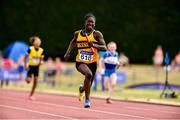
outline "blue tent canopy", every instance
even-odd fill
[[[17,63],[20,57],[26,53],[28,49],[28,45],[23,42],[17,41],[11,44],[6,48],[5,49],[3,52],[3,56],[6,58],[8,58],[12,60],[16,63]]]

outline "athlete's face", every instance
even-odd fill
[[[115,52],[117,47],[116,48],[116,44],[109,44],[108,47],[109,51],[114,52]]]
[[[85,27],[87,30],[91,30],[94,29],[95,25],[95,18],[93,17],[89,17],[85,22]]]
[[[41,44],[41,40],[38,38],[36,38],[34,42],[34,46],[37,47],[39,47]]]

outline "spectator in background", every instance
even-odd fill
[[[56,74],[55,65],[53,59],[50,57],[48,57],[46,64],[45,62],[46,66],[46,69],[44,74],[45,78],[46,79],[47,79],[50,84],[51,84],[54,88],[56,84],[55,80]]]
[[[56,57],[55,60],[55,69],[57,74],[59,74],[65,71],[63,70],[65,69],[63,64],[60,58],[58,57]]]
[[[156,69],[155,70],[156,81],[158,84],[159,80],[159,71],[163,63],[163,59],[164,55],[163,57],[163,51],[161,46],[159,46],[161,45],[157,46],[156,50],[155,50],[153,58],[153,62],[155,66]]]
[[[180,50],[177,55],[175,57],[175,61],[177,68],[178,71],[180,71]]]
[[[103,92],[104,90],[104,67],[102,66],[104,66],[102,62],[102,57],[98,59],[97,64],[97,68],[95,76],[93,82],[93,90],[96,91],[97,89],[97,85],[100,80],[101,84],[101,88]]]
[[[128,66],[129,62],[129,58],[126,56],[124,52],[121,52],[119,57],[119,61],[121,65],[126,66]]]
[[[104,90],[104,78],[103,73],[104,75],[104,69],[102,61],[102,57],[103,57],[105,53],[106,55],[106,51],[102,51],[100,50],[98,51],[99,55],[99,58],[97,62],[97,68],[95,76],[93,82],[93,90],[96,91],[97,89],[97,85],[100,80],[101,84],[101,88],[103,92]]]
[[[24,56],[21,56],[18,61],[17,66],[18,64],[17,68],[20,76],[20,80],[24,80],[25,78],[24,73],[25,69],[24,66],[25,64],[24,63],[25,59],[24,61]]]
[[[170,67],[171,71],[176,71],[176,64],[174,58],[171,62],[171,66]]]
[[[3,63],[3,57],[0,51],[0,81],[2,84],[2,79],[1,76],[2,78],[1,74],[2,76]],[[1,87],[2,87],[2,86],[1,85]]]
[[[174,71],[180,71],[180,50],[175,57],[173,61],[172,59],[171,65],[171,69]]]
[[[2,68],[6,71],[7,69],[7,71],[11,69],[12,69],[14,64],[12,60],[8,58],[4,58],[6,59],[3,59],[2,64]],[[2,88],[5,81],[7,87],[9,84],[9,80],[8,79],[6,80],[2,79],[1,82],[1,86]]]
[[[163,53],[163,51],[161,46],[158,46],[154,53],[153,60],[155,66],[160,67],[161,67],[163,62],[163,56],[164,58]]]

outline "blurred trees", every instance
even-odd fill
[[[130,58],[131,62],[146,63],[151,63],[152,59],[153,53],[157,45],[162,45],[163,51],[169,51],[172,56],[180,50],[180,33],[179,35],[180,27],[180,0],[120,0],[90,0],[50,0],[52,1],[46,0],[1,0],[0,3],[0,49],[4,49],[10,42],[17,40],[23,40],[27,42],[29,37],[35,35],[39,35],[42,39],[42,45],[45,50],[47,55],[55,56],[59,56],[63,57],[64,52],[68,46],[69,42],[73,36],[74,31],[78,30],[83,28],[84,20],[84,15],[88,12],[94,13],[97,18],[96,29],[100,30],[103,34],[106,42],[113,41],[118,42],[118,51],[124,51]],[[73,52],[74,57],[76,52]]]

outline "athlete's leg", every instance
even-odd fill
[[[104,86],[107,91],[108,89],[108,97],[106,98],[106,102],[109,103],[111,103],[110,98],[112,96],[110,96],[112,89],[111,90],[111,85],[110,81],[111,83],[110,78],[109,76],[105,76],[104,79]]]
[[[29,83],[31,82],[32,78],[32,71],[33,71],[31,67],[29,65],[29,69],[27,75],[26,82]]]
[[[108,76],[104,76],[104,84],[105,90],[109,90],[109,77]]]
[[[109,90],[109,86],[110,82],[109,84],[110,79],[109,81],[110,77],[110,71],[106,69],[105,68],[104,75],[104,84],[105,90]]]
[[[30,95],[30,96],[34,96],[33,95],[37,86],[37,84],[38,76],[34,76],[33,84],[32,89]]]
[[[110,76],[111,81],[111,85],[114,90],[115,85],[116,87],[117,79],[117,75],[118,74],[114,73]]]
[[[90,90],[91,82],[91,78],[92,80],[93,75],[91,71],[87,65],[83,63],[81,63],[77,68],[79,72],[80,72],[84,75],[85,75],[84,85],[83,86],[81,90],[81,92],[85,91],[85,96],[86,100],[89,100]]]
[[[97,67],[97,63],[95,62],[88,65],[88,66],[92,73],[91,86],[92,84],[94,79],[95,79]]]
[[[32,89],[30,94],[30,98],[31,100],[35,100],[35,98],[33,97],[35,90],[37,86],[38,79],[39,71],[39,66],[35,66],[37,67],[33,67],[33,74],[34,76]]]
[[[111,74],[110,79],[110,84],[109,89],[110,87],[109,92],[109,98],[113,97],[112,96],[113,91],[116,84],[117,78],[117,77],[116,73],[112,73],[114,74]]]

